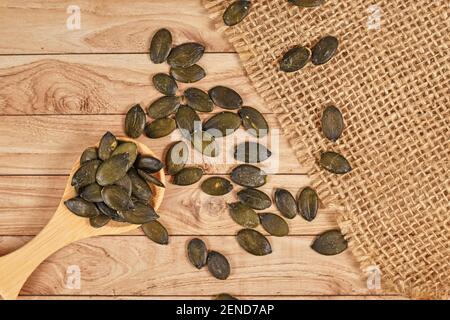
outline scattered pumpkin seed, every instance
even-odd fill
[[[300,194],[297,202],[298,212],[304,219],[308,221],[312,221],[316,217],[319,205],[319,199],[317,194],[315,190],[309,187],[305,187]]]
[[[73,213],[81,217],[89,217],[87,218],[98,216],[100,213],[95,204],[87,201],[83,199],[80,197],[76,197],[69,199],[64,202],[65,206]]]
[[[111,218],[105,215],[101,214],[99,215],[94,217],[90,217],[89,220],[91,226],[95,228],[100,228],[106,225],[111,219]]]
[[[208,93],[214,104],[224,109],[228,109],[232,110],[234,109],[238,109],[242,107],[243,101],[240,95],[234,90],[227,87],[221,86],[217,86],[211,89],[210,89]]]
[[[176,128],[176,122],[174,119],[168,118],[161,118],[147,123],[144,129],[144,132],[147,137],[154,139],[160,138],[168,135],[172,133]]]
[[[274,236],[280,237],[287,236],[289,232],[289,227],[285,220],[279,216],[275,214],[271,213],[260,213],[259,216],[262,227],[270,234]]]
[[[344,174],[350,172],[352,169],[350,164],[345,157],[344,157],[338,153],[329,151],[321,153],[321,157],[319,162],[321,167],[322,167],[330,172],[337,174]]]
[[[203,125],[203,129],[215,137],[223,137],[233,133],[240,127],[242,121],[240,117],[236,114],[228,111],[224,111],[217,114],[209,118]]]
[[[339,230],[330,230],[323,233],[316,238],[311,246],[313,250],[323,255],[336,255],[346,250],[348,246],[348,244],[344,237]]]
[[[153,63],[158,64],[162,63],[166,60],[169,55],[171,51],[172,45],[172,36],[169,30],[163,28],[157,31],[153,37],[151,42],[150,49],[150,58]]]
[[[238,232],[236,237],[239,244],[244,250],[251,254],[258,256],[262,256],[270,254],[273,251],[270,244],[266,237],[259,232],[255,230],[251,229],[243,229]]]
[[[145,126],[146,120],[146,115],[144,111],[141,106],[138,104],[134,106],[127,112],[125,122],[125,132],[129,137],[133,138],[137,138],[142,135]]]
[[[325,3],[327,1],[325,0],[288,0],[288,2],[300,7],[316,7],[321,5]]]
[[[98,160],[91,160],[87,162],[86,162],[79,167],[75,172],[73,176],[71,181],[71,185],[75,187],[76,189],[80,189],[93,183],[96,181],[95,177],[98,169],[102,161]]]
[[[197,167],[185,167],[179,171],[175,174],[173,180],[173,184],[182,186],[191,185],[199,181],[203,175],[203,171],[201,168]]]
[[[311,51],[308,47],[298,46],[291,49],[285,53],[280,62],[280,67],[281,71],[289,73],[297,71],[301,69],[306,65],[309,60],[311,56]]]
[[[251,3],[252,2],[248,1],[239,0],[234,2],[230,5],[228,7],[225,11],[223,15],[223,20],[226,26],[233,26],[241,22],[249,13],[251,7]]]
[[[187,106],[180,106],[177,111],[175,117],[178,129],[180,130],[182,135],[189,138],[191,134],[195,131],[202,131],[201,125],[201,121],[199,117],[195,111],[191,107]]]
[[[119,212],[124,218],[126,222],[133,224],[144,224],[155,220],[159,218],[158,214],[157,214],[152,206],[148,204],[139,201],[135,201],[133,208],[125,210]]]
[[[196,111],[201,112],[210,112],[213,110],[214,106],[213,102],[207,93],[199,89],[195,88],[188,88],[188,89],[184,91],[184,97],[187,105],[192,108]]]
[[[239,200],[244,204],[254,209],[259,210],[263,210],[268,208],[271,206],[272,202],[269,196],[263,192],[257,189],[251,188],[246,188],[248,189],[243,189],[238,192],[237,195]]]
[[[220,177],[210,177],[203,181],[201,185],[201,190],[207,194],[209,195],[216,196],[221,196],[226,194],[232,191],[233,187],[231,183],[227,179]]]
[[[163,245],[167,245],[169,242],[169,235],[166,229],[162,224],[155,220],[150,222],[149,222],[142,225],[142,228],[147,237],[156,243]]]
[[[165,96],[160,98],[155,101],[147,108],[147,112],[150,117],[154,119],[164,118],[173,113],[177,110],[180,105],[181,101],[179,97],[175,96]]]
[[[255,166],[247,164],[243,164],[234,168],[231,173],[231,180],[237,184],[245,187],[256,188],[266,184],[267,180],[267,174],[261,169]]]
[[[112,133],[108,131],[102,137],[99,144],[98,151],[98,157],[102,160],[104,161],[108,159],[111,155],[114,150],[117,146],[118,142],[116,138]]]
[[[293,219],[297,214],[297,207],[296,202],[293,196],[288,190],[279,188],[275,190],[275,204],[277,208],[281,213],[283,216],[289,219]]]
[[[239,161],[249,163],[258,163],[266,160],[272,155],[271,151],[264,146],[256,142],[247,141],[240,144],[235,147],[234,158]]]
[[[119,186],[115,185],[110,185],[104,187],[101,192],[102,197],[105,204],[109,207],[117,211],[127,210],[133,206],[132,202],[126,190]]]
[[[259,219],[257,213],[251,208],[244,204],[240,202],[235,202],[230,204],[229,202],[228,207],[231,218],[238,224],[244,227],[249,228],[256,228],[259,224]]]
[[[132,167],[134,163],[136,160],[138,153],[137,145],[135,143],[131,142],[120,142],[116,149],[112,153],[111,157],[121,154],[123,154],[127,153],[129,156],[129,158],[127,166],[127,170]]]
[[[240,300],[235,297],[227,293],[221,293],[217,295],[216,295],[214,300]]]
[[[330,60],[335,54],[337,50],[338,46],[338,41],[336,37],[330,36],[326,36],[318,41],[318,43],[313,47],[312,52],[312,63],[315,65],[320,65],[324,64]]]
[[[83,188],[82,189],[80,193],[80,197],[87,201],[92,202],[102,202],[103,200],[101,194],[102,187],[96,183],[93,183]]]
[[[104,202],[99,202],[101,203],[96,203],[96,205],[98,209],[102,214],[107,216],[111,218],[113,220],[119,222],[125,222],[125,220],[123,216],[120,213],[113,209],[107,206]]]
[[[186,144],[182,141],[178,141],[173,144],[168,150],[165,157],[166,168],[169,175],[175,175],[184,168],[187,162],[188,158],[188,148]]]
[[[126,173],[128,169],[129,162],[130,156],[128,153],[122,153],[117,155],[112,156],[102,163],[101,163],[96,171],[95,179],[98,184],[102,186],[111,185],[123,177]]]
[[[215,139],[215,137],[208,132],[204,131],[195,131],[191,136],[191,142],[193,147],[204,155],[208,157],[216,157],[220,154],[219,146]]]
[[[141,177],[147,181],[147,182],[162,188],[165,188],[165,186],[159,179],[152,175],[140,169],[137,170],[137,171],[140,177]]]
[[[324,111],[322,115],[322,130],[326,138],[334,142],[339,139],[344,129],[344,124],[342,115],[339,109],[333,106],[328,106]]]
[[[183,83],[194,83],[201,80],[202,79],[206,76],[206,72],[203,68],[196,64],[186,68],[177,68],[171,67],[170,72],[171,76],[176,80]]]
[[[258,138],[266,136],[269,130],[269,127],[267,122],[263,115],[257,110],[251,107],[245,106],[238,111],[239,116],[241,117],[243,126],[247,132],[254,136]]]
[[[187,249],[188,253],[188,258],[192,265],[198,269],[200,269],[204,266],[206,265],[207,261],[208,252],[207,248],[205,244],[201,239],[195,238],[189,241]]]
[[[151,199],[153,194],[151,189],[146,181],[139,176],[137,172],[134,168],[131,168],[128,172],[127,174],[129,177],[132,183],[132,195],[136,198],[140,200],[145,203],[148,203],[150,199]]]
[[[230,265],[228,261],[225,256],[224,256],[220,253],[215,251],[211,251],[208,253],[207,260],[207,266],[210,273],[216,278],[220,280],[224,280],[228,278],[230,274]]]
[[[80,158],[80,165],[81,165],[91,160],[96,160],[98,159],[97,148],[95,147],[90,147],[86,149],[85,149],[82,154]]]
[[[144,171],[148,173],[156,173],[160,171],[160,170],[164,168],[164,164],[158,159],[152,156],[144,156],[140,155],[137,160],[135,166],[135,167]]]
[[[167,61],[170,66],[176,68],[187,68],[193,65],[199,61],[203,55],[205,50],[204,46],[198,43],[191,42],[189,43],[185,43],[173,48],[171,52],[168,57]]]
[[[153,86],[154,84],[155,89],[166,96],[174,96],[178,90],[178,86],[174,78],[164,73],[157,73],[157,74],[153,76],[152,80]]]

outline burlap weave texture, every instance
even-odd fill
[[[338,222],[349,241],[350,247],[364,271],[376,267],[381,271],[383,289],[418,298],[448,298],[450,289],[450,110],[449,5],[448,1],[402,0],[360,0],[346,1],[330,0],[319,8],[298,8],[282,0],[253,0],[251,12],[243,22],[233,27],[224,26],[221,18],[225,8],[233,1],[203,0],[218,29],[223,30],[241,58],[244,67],[255,88],[274,112],[281,113],[279,120],[301,164],[311,168],[310,173],[314,185],[324,203],[344,208]],[[287,50],[296,45],[311,46],[325,35],[334,35],[341,41],[337,55],[327,64],[320,66],[309,65],[295,73],[287,74],[279,71],[279,59]],[[342,110],[346,126],[343,135],[337,143],[331,143],[322,136],[320,129],[320,118],[324,107],[334,104]],[[340,152],[348,159],[354,168],[351,173],[337,176],[320,169],[317,164],[320,152],[328,150]]]

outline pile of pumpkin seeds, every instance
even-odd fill
[[[151,200],[154,192],[151,188],[164,188],[163,183],[152,174],[159,172],[164,166],[160,160],[151,156],[139,154],[137,145],[133,142],[118,140],[112,133],[108,132],[103,135],[97,147],[89,147],[81,154],[80,165],[73,175],[71,183],[78,195],[64,202],[65,206],[73,213],[81,217],[89,218],[90,225],[95,228],[100,228],[112,221],[123,222],[142,225],[143,232],[151,239],[160,244],[168,244],[168,232],[157,220],[159,216],[151,205]]]

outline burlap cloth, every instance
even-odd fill
[[[450,134],[449,47],[450,37],[448,1],[402,0],[357,0],[347,1],[329,0],[323,7],[309,9],[299,8],[288,4],[286,0],[253,0],[251,12],[243,22],[231,28],[224,26],[221,15],[231,1],[215,0],[204,0],[204,4],[219,30],[223,30],[240,56],[248,75],[257,91],[274,111],[284,113],[279,119],[300,163],[308,168],[314,186],[325,204],[344,208],[337,221],[364,273],[379,268],[383,290],[417,298],[448,298],[450,287],[450,219],[449,190]],[[327,64],[320,66],[309,65],[296,73],[288,74],[278,71],[279,58],[291,47],[299,44],[311,46],[327,34],[336,36],[340,43],[337,55]],[[320,118],[324,106],[335,104],[343,113],[346,126],[342,138],[334,144],[323,138],[320,129]],[[352,163],[353,171],[345,175],[334,175],[318,168],[317,163],[320,151],[332,150],[342,153]]]

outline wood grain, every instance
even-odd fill
[[[59,1],[55,0],[47,1],[3,0],[0,4],[0,37],[2,41],[0,45],[0,54],[59,53],[100,53],[147,52],[149,45],[149,40],[155,31],[163,27],[169,28],[173,34],[175,43],[181,43],[189,41],[195,41],[205,44],[208,51],[219,52],[225,52],[232,51],[231,47],[220,32],[215,31],[213,24],[202,5],[200,0],[171,0],[137,0],[129,1],[125,4],[120,0],[96,1],[85,0],[69,1]],[[67,30],[66,21],[70,14],[66,12],[69,6],[74,4],[79,7],[81,14],[81,28],[77,30]]]
[[[210,276],[206,269],[198,270],[191,266],[185,256],[185,246],[191,237],[171,236],[169,246],[160,246],[143,237],[131,236],[105,236],[81,241],[64,248],[45,261],[28,280],[21,293],[27,295],[213,295],[219,292],[227,292],[245,295],[371,295],[349,250],[332,257],[319,255],[309,247],[314,237],[301,237],[269,238],[273,248],[273,254],[263,257],[258,257],[247,254],[238,245],[234,238],[229,236],[215,236],[203,237],[208,247],[221,252],[227,256],[232,267],[231,276],[225,281],[217,280]],[[80,267],[81,275],[81,290],[73,290],[66,288],[67,266],[76,265]],[[27,242],[30,237],[0,237],[0,255],[11,251]]]
[[[155,90],[151,82],[152,76],[159,72],[168,72],[168,64],[154,65],[146,54],[97,54],[99,55],[23,56],[0,57],[0,115],[49,114],[125,114],[133,103],[141,103],[144,107],[162,95]],[[188,87],[194,86],[207,91],[215,85],[225,85],[235,89],[241,94],[246,105],[250,105],[265,113],[271,111],[256,93],[245,74],[236,54],[206,54],[199,63],[207,72],[207,77],[195,84],[179,84],[180,89],[179,94]]]
[[[67,178],[66,176],[34,176],[30,177],[4,176],[0,178],[0,235],[36,235],[48,221],[59,203]],[[237,185],[232,193],[223,197],[210,197],[199,190],[199,183],[191,186],[181,187],[168,183],[164,199],[161,207],[158,212],[161,216],[160,220],[170,231],[172,235],[233,235],[241,228],[230,219],[226,202],[238,201],[234,193],[240,189]],[[321,208],[316,219],[312,222],[307,222],[299,217],[287,221],[290,227],[290,235],[314,235],[329,229],[336,228],[336,210]],[[271,175],[268,184],[259,189],[271,195],[276,187],[285,187],[295,195],[298,191],[309,183],[307,176],[287,175]],[[276,208],[273,206],[263,212],[277,212]],[[143,235],[141,229],[128,234]],[[258,227],[261,232],[266,233],[262,228]]]

